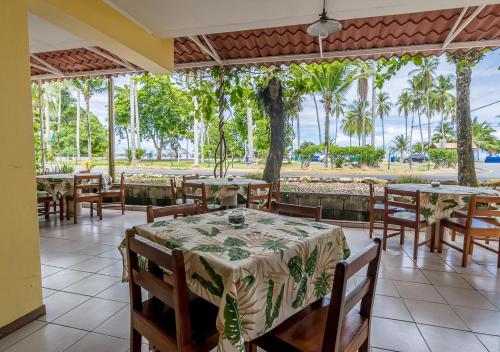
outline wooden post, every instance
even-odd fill
[[[109,175],[115,180],[115,136],[114,105],[114,95],[113,78],[109,76],[108,81],[108,145],[108,149],[109,153],[108,157],[109,171]]]

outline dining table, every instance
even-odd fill
[[[189,183],[200,184],[206,184],[208,193],[207,198],[213,197],[218,201],[220,205],[227,206],[236,206],[238,202],[237,198],[238,194],[246,198],[249,184],[266,184],[266,182],[262,180],[237,177],[226,177],[224,178],[213,178],[193,179],[188,181]]]
[[[218,307],[217,326],[219,333],[219,351],[244,351],[244,345],[267,332],[308,305],[325,296],[331,292],[336,264],[351,254],[341,227],[302,218],[291,217],[247,208],[237,210],[244,213],[245,222],[237,226],[229,223],[229,216],[234,209],[154,222],[133,227],[138,235],[168,248],[180,248],[184,255],[187,283],[190,291]],[[125,240],[119,247],[123,257],[124,269],[123,281],[127,281],[127,269]]]
[[[110,175],[106,173],[100,172],[92,172],[88,173],[67,173],[53,174],[37,175],[36,179],[39,190],[47,191],[54,199],[54,200],[62,198],[66,193],[69,193],[73,191],[74,177],[76,175],[84,175],[97,176],[101,175],[103,179],[103,191],[109,190],[112,186],[112,179]]]

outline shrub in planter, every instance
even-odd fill
[[[303,143],[302,143],[298,150],[295,151],[296,155],[299,159],[301,162],[301,168],[308,168],[311,161],[314,156],[315,155],[320,152],[320,146],[313,144],[315,143],[309,142],[305,142]]]
[[[429,155],[430,159],[435,165],[435,167],[454,167],[456,164],[458,159],[456,150],[436,149],[429,149]]]

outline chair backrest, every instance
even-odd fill
[[[100,193],[103,188],[103,184],[102,175],[90,175],[80,174],[78,175],[74,175],[73,190],[73,198],[77,198],[79,194],[78,191],[82,193],[88,193],[89,190],[94,191],[96,188]]]
[[[260,208],[265,208],[269,210],[271,206],[272,191],[273,183],[268,183],[264,184],[248,184],[246,206],[248,209],[252,203],[258,203]]]
[[[309,206],[294,205],[292,204],[276,202],[272,202],[271,211],[278,214],[294,216],[307,218],[311,218],[318,222],[321,221],[322,213],[322,206],[313,207]]]
[[[202,212],[198,200],[193,204],[184,204],[174,205],[162,207],[154,207],[150,205],[146,207],[147,219],[147,223],[152,223],[157,218],[171,216],[178,217],[176,216],[181,216],[196,215]]]
[[[186,204],[188,199],[190,200],[199,201],[200,205],[203,212],[206,212],[207,208],[207,188],[206,184],[202,183],[195,183],[183,182],[182,187],[182,191],[183,203]]]
[[[129,287],[132,317],[131,322],[133,328],[139,331],[159,350],[182,350],[191,345],[191,326],[188,305],[188,292],[184,262],[183,252],[178,249],[171,250],[165,247],[138,236],[135,230],[129,228],[126,233]],[[178,340],[174,342],[169,339],[163,338],[164,334],[159,326],[142,314],[143,300],[141,288],[147,291],[156,301],[161,309],[162,304],[175,310],[176,336]],[[139,265],[139,256],[147,261],[147,269]],[[144,326],[141,332],[135,324]],[[165,273],[163,269],[169,270],[169,274]]]
[[[470,227],[471,224],[474,217],[487,217],[496,219],[500,217],[500,208],[496,207],[500,204],[500,196],[486,196],[472,195],[469,202],[466,224],[466,227]]]
[[[186,181],[192,180],[199,179],[199,174],[194,174],[196,175],[184,175],[183,178],[183,182],[188,182]]]
[[[361,251],[346,260],[341,260],[336,266],[333,286],[326,324],[326,328],[323,343],[322,352],[341,352],[340,347],[341,336],[344,332],[342,330],[343,321],[347,314],[360,302],[360,317],[368,321],[367,334],[370,335],[370,324],[378,272],[381,254],[381,239],[375,238],[371,244]],[[347,284],[348,279],[363,269],[368,264],[367,276],[358,284],[354,288],[349,294],[346,294]]]
[[[384,198],[385,212],[387,216],[390,206],[392,206],[407,210],[416,213],[416,219],[419,219],[420,213],[420,191],[416,191],[396,190],[389,187],[385,187]]]

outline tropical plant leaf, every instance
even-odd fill
[[[250,257],[251,253],[250,251],[243,249],[239,247],[231,247],[228,251],[228,253],[227,253],[231,261],[233,261],[242,260],[247,258]]]
[[[319,299],[325,296],[329,293],[331,286],[331,276],[329,275],[324,271],[322,271],[318,277],[316,279],[314,286],[314,293],[316,298]]]
[[[280,307],[281,309],[281,304],[284,293],[284,284],[281,285],[280,293],[278,295],[275,303],[273,308],[274,281],[270,279],[269,284],[268,290],[266,298],[266,308],[265,312],[266,316],[265,329],[271,328],[274,321],[279,315]]]
[[[230,237],[229,237],[224,240],[224,245],[230,247],[241,247],[246,246],[246,242],[243,240],[238,238]]]
[[[429,219],[434,213],[434,210],[430,209],[432,208],[423,207],[421,210],[422,217],[423,215],[425,219]]]
[[[252,275],[250,274],[248,275],[242,279],[242,280],[244,284],[245,290],[248,290],[255,282],[255,277]]]
[[[265,249],[271,250],[275,253],[281,253],[281,255],[283,255],[283,251],[288,248],[286,244],[287,243],[285,240],[281,239],[266,239],[262,244]]]
[[[442,201],[444,202],[442,203],[448,204],[442,209],[445,211],[456,208],[460,205],[459,204],[456,200],[452,199],[446,199]]]
[[[307,224],[302,222],[296,221],[288,220],[284,222],[284,225],[291,226],[310,226]]]
[[[201,217],[195,216],[186,216],[188,217],[179,218],[183,221],[189,224],[195,224],[199,223],[202,219]]]
[[[193,251],[207,252],[216,253],[223,253],[225,252],[225,248],[222,247],[217,245],[199,245],[192,248]]]
[[[305,274],[310,277],[312,277],[315,271],[318,254],[317,246],[315,246],[315,247],[311,253],[306,261],[305,266]]]
[[[267,225],[271,225],[275,224],[275,219],[273,218],[262,218],[264,219],[259,219],[257,222],[261,224]]]
[[[195,230],[201,234],[208,237],[214,237],[221,232],[220,231],[217,227],[212,227],[210,231],[208,231],[202,228],[194,228],[194,230]]]
[[[211,213],[213,215],[215,215],[221,217],[226,215],[227,213],[227,211],[223,210],[224,211],[219,211]]]
[[[348,248],[344,248],[343,251],[343,259],[345,259],[349,258],[349,257],[351,253],[350,249]]]
[[[172,249],[180,247],[185,243],[186,239],[183,237],[175,238],[177,237],[167,237],[165,240],[164,246],[170,249]]]
[[[432,205],[436,205],[438,201],[439,195],[438,193],[431,193],[430,200],[430,202]]]
[[[296,298],[292,304],[292,307],[296,309],[301,307],[304,301],[306,293],[307,293],[307,277],[303,277],[298,288]]]
[[[297,256],[291,257],[288,263],[288,268],[290,269],[290,273],[293,278],[295,282],[299,283],[302,276],[302,268],[303,264],[301,259]]]
[[[223,293],[224,287],[222,277],[215,272],[215,271],[206,260],[205,258],[201,257],[199,259],[203,266],[206,272],[209,277],[213,282],[211,282],[205,279],[196,272],[192,275],[192,278],[200,282],[202,286],[206,288],[209,292],[221,298]]]
[[[243,331],[238,305],[236,299],[232,297],[228,294],[226,294],[226,303],[224,309],[224,335],[234,346],[238,346],[240,351],[244,351]]]
[[[221,220],[214,220],[207,222],[207,224],[216,225],[229,225],[231,224],[227,221]]]
[[[166,226],[170,221],[160,221],[156,222],[153,222],[151,225],[151,227],[155,228],[160,227]]]
[[[316,222],[311,222],[310,226],[316,229],[328,229],[329,227],[325,225],[320,224]]]

